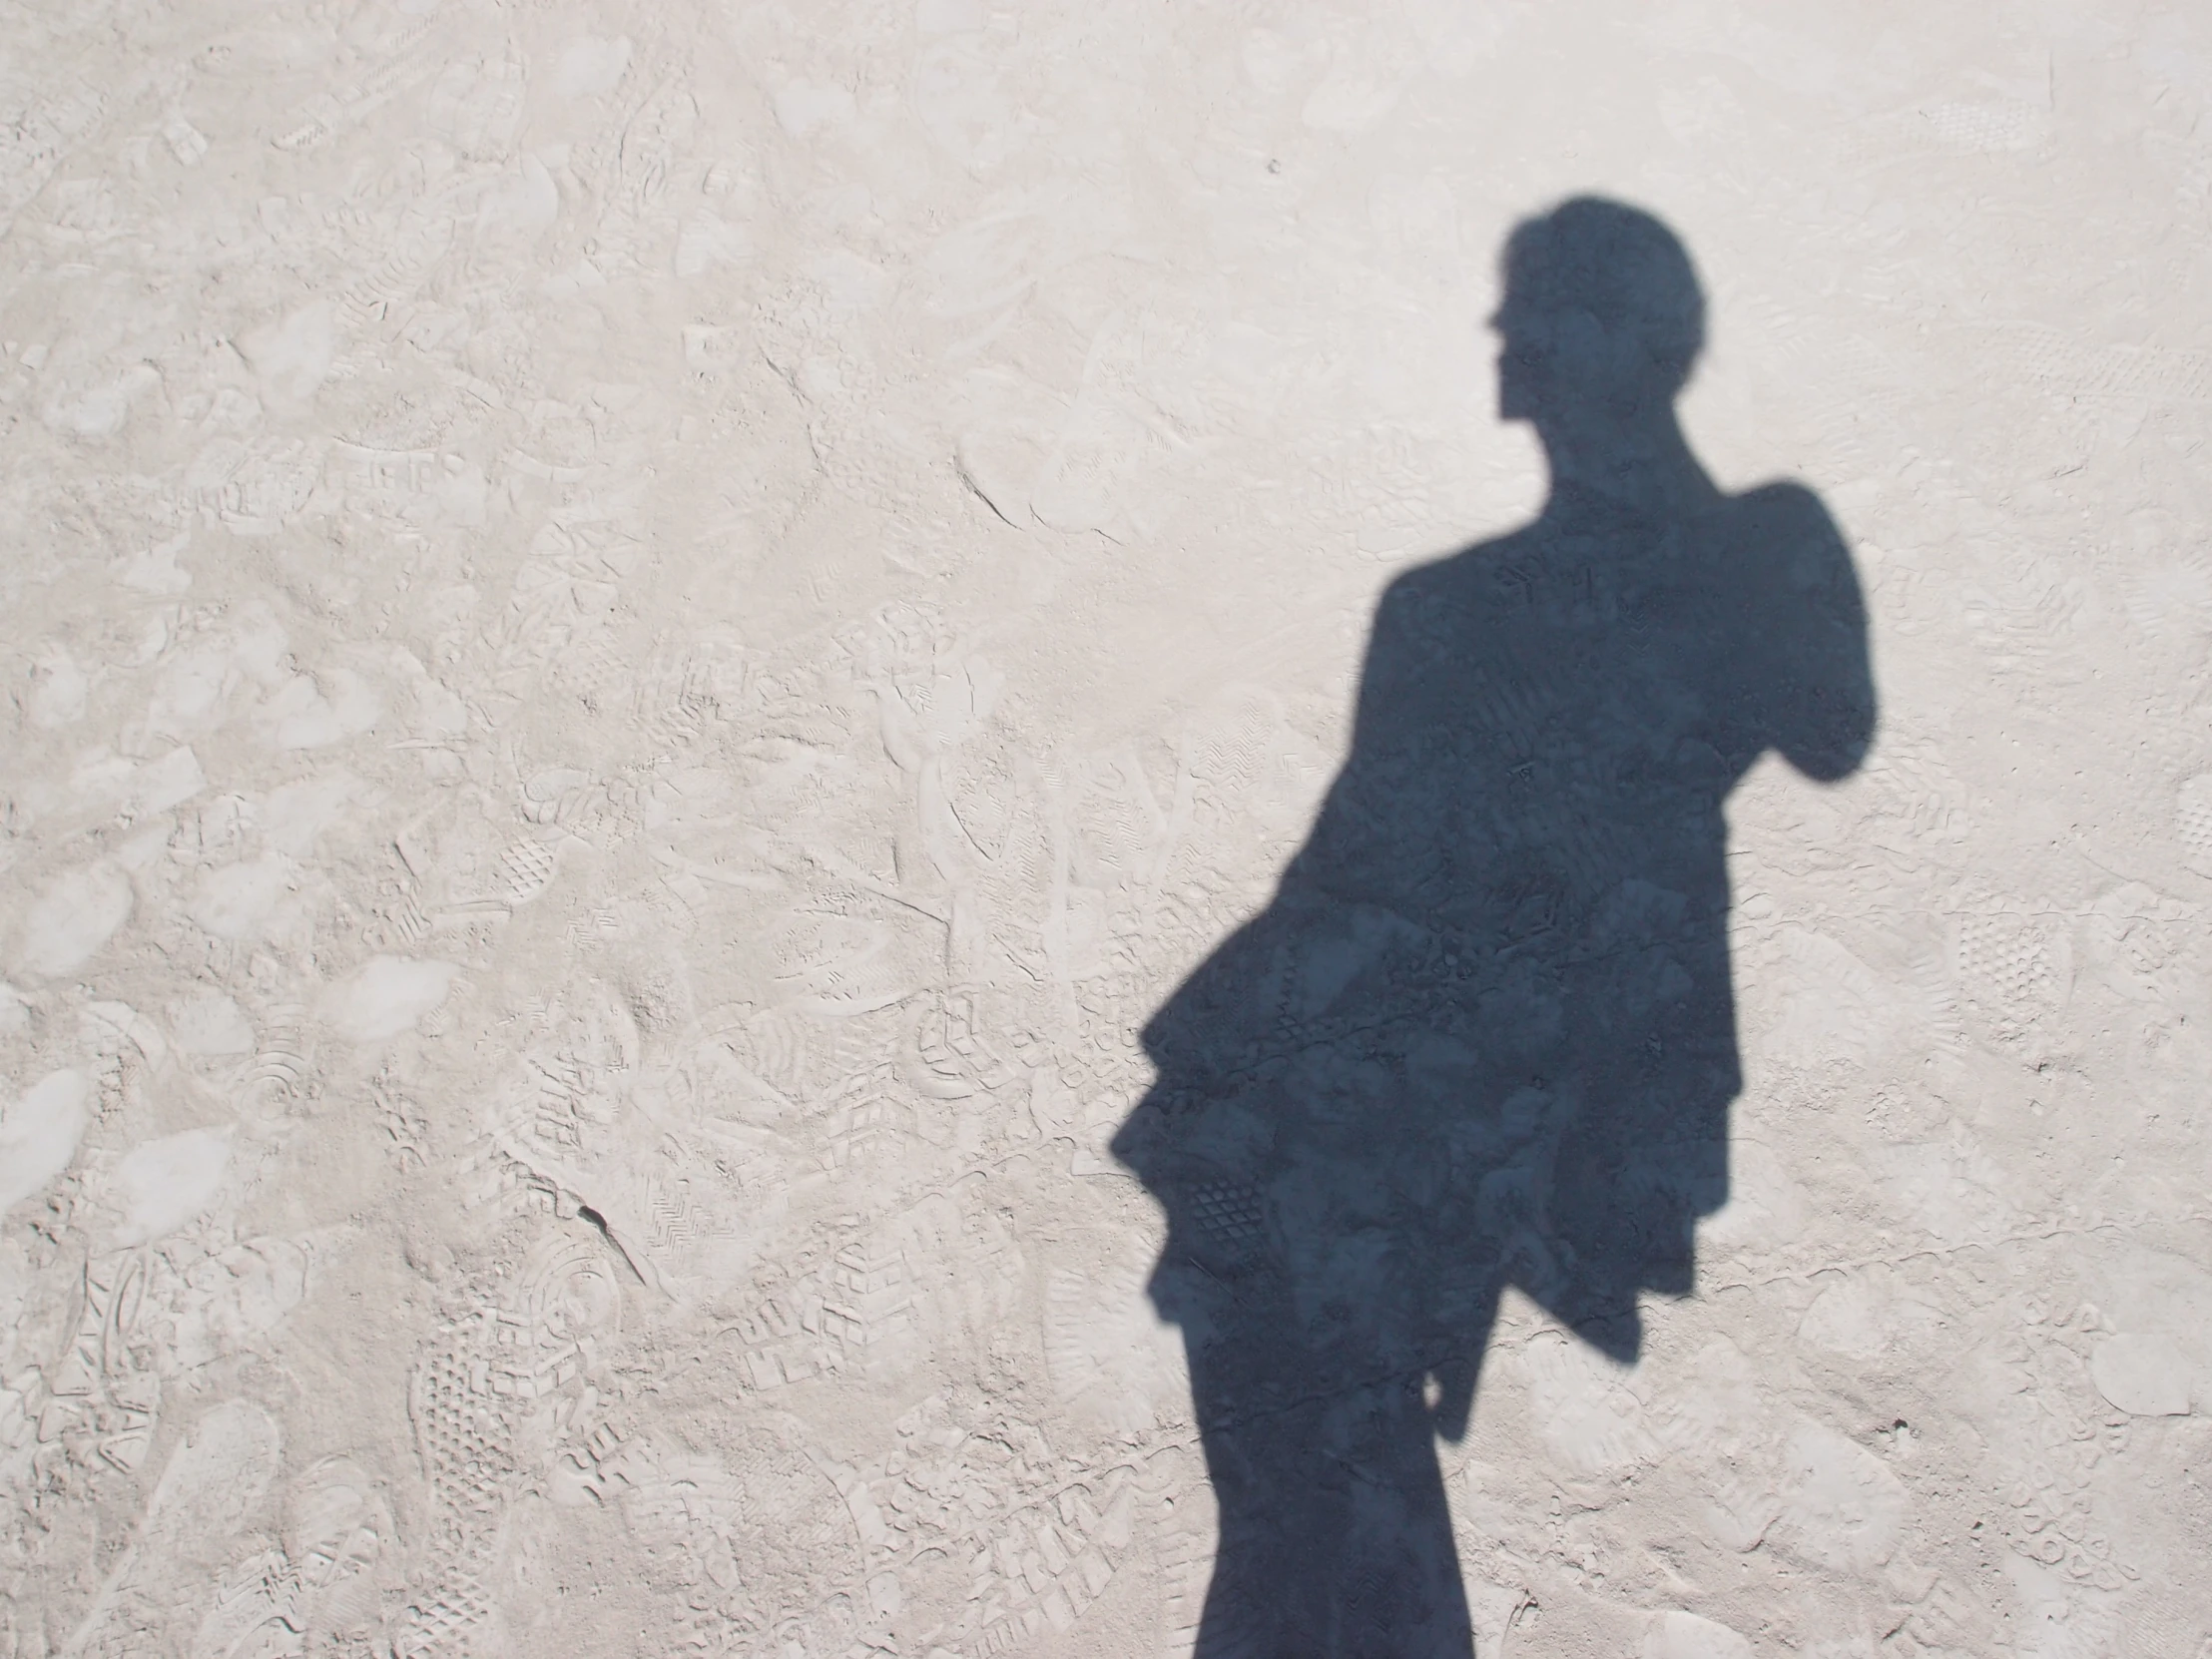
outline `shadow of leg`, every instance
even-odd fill
[[[1467,1659],[1472,1652],[1471,1630],[1434,1442],[1434,1418],[1418,1377],[1346,1384],[1342,1361],[1309,1352],[1290,1337],[1287,1322],[1247,1318],[1190,1347],[1194,1396],[1221,1524],[1215,1566],[1195,1651],[1203,1659]]]

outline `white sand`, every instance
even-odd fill
[[[1181,1341],[1145,1298],[1162,1221],[1108,1146],[1153,1075],[1137,1033],[1182,977],[1269,894],[1344,757],[1371,607],[1395,573],[1526,521],[1546,492],[1529,428],[1499,422],[1490,314],[1511,227],[1573,192],[1615,196],[1663,219],[1699,264],[1711,325],[1683,420],[1724,489],[1797,479],[1838,521],[1865,589],[1881,726],[1863,767],[1828,789],[1767,758],[1728,803],[1740,1050],[1727,1205],[1700,1223],[1694,1294],[1645,1297],[1641,1353],[1623,1368],[1509,1293],[1464,1438],[1437,1447],[1481,1655],[2191,1657],[2212,1640],[2212,1211],[2206,1207],[2212,876],[2212,15],[2195,6],[1811,3],[720,4],[48,0],[0,16],[0,635],[10,687],[0,823],[0,1655],[1161,1656],[1191,1651],[1216,1542]]]

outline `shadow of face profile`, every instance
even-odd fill
[[[1515,229],[1503,256],[1504,298],[1489,322],[1500,338],[1498,414],[1502,420],[1530,422],[1541,432],[1605,427],[1665,411],[1685,383],[1704,340],[1704,301],[1688,253],[1670,231],[1649,216],[1615,203],[1580,198]]]

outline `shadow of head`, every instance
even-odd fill
[[[1587,197],[1573,199],[1515,228],[1502,256],[1504,298],[1490,322],[1500,337],[1499,414],[1505,420],[1527,420],[1540,430],[1626,423],[1648,413],[1665,413],[1686,381],[1703,342],[1705,307],[1702,288],[1686,249],[1666,227],[1648,214],[1615,202]]]

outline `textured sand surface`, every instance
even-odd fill
[[[1401,1384],[1435,1419],[1442,1525],[1482,1657],[2197,1659],[2212,1641],[2212,13],[2127,5],[1305,3],[159,3],[41,0],[0,16],[0,1656],[1174,1656],[1281,1652],[1262,1605],[1209,1594],[1218,1516],[1184,1345],[1297,1392],[1300,1365],[1449,1278],[1390,1256],[1457,1203],[1512,1264],[1476,1384],[1423,1349],[1307,1381],[1325,1415]],[[1622,775],[1724,778],[1726,886],[1685,969],[1680,885],[1514,891],[1644,964],[1634,1012],[1581,1016],[1572,971],[1507,981],[1504,949],[1456,953],[1438,916],[1351,904],[1225,1068],[1268,1083],[1179,1119],[1213,1163],[1184,1281],[1138,1127],[1203,1087],[1155,1070],[1185,978],[1276,894],[1348,755],[1376,604],[1395,578],[1544,511],[1547,469],[1528,424],[1501,421],[1493,313],[1512,228],[1578,192],[1635,203],[1688,248],[1708,316],[1682,424],[1721,491],[1788,480],[1827,562],[1790,603],[1864,608],[1870,745],[1788,735],[1789,664],[1759,683],[1760,737],[1612,755]],[[1640,1330],[1587,1301],[1603,1255],[1563,1198],[1573,1077],[1683,1076],[1698,1054],[1711,1166],[1600,1218],[1694,1229],[1694,1255],[1637,1258]],[[1468,695],[1538,806],[1576,817],[1540,704],[1610,673],[1606,634],[1561,653],[1489,612],[1494,654],[1540,658]],[[1317,1652],[1450,1652],[1418,1577],[1347,1570]],[[1401,1133],[1420,1088],[1527,1131],[1486,1188]],[[1399,1527],[1336,1418],[1302,1446],[1370,1541]],[[1532,618],[1636,604],[1547,554],[1511,567]],[[1338,1070],[1355,1007],[1404,1015],[1457,1007]],[[1655,645],[1612,698],[1657,732],[1672,680]],[[1290,1515],[1306,1472],[1260,1472]]]

